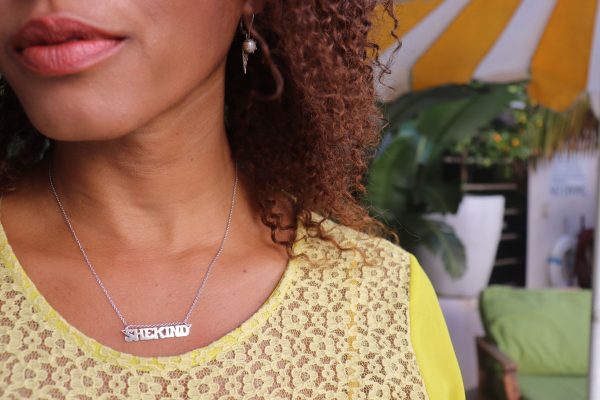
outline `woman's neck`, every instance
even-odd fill
[[[231,156],[223,121],[222,84],[214,84],[196,91],[175,107],[137,130],[119,138],[107,141],[57,142],[50,161],[57,190],[69,212],[80,226],[93,227],[100,235],[127,243],[133,237],[137,242],[162,243],[183,246],[191,240],[197,244],[205,236],[211,242],[221,236],[230,205],[235,173],[234,163]],[[241,220],[251,219],[250,205],[244,187],[239,187],[236,214],[243,214]]]

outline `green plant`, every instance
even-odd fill
[[[515,95],[515,99],[510,104],[502,113],[487,124],[481,127],[476,135],[457,141],[450,151],[452,155],[457,156],[462,163],[487,167],[500,164],[510,167],[514,162],[527,160],[531,154],[530,145],[530,133],[536,124],[536,120],[539,110],[528,101],[525,85],[520,84],[509,85],[508,90]]]
[[[384,113],[389,122],[380,151],[371,166],[368,181],[368,201],[372,214],[396,230],[400,236],[401,244],[411,252],[419,245],[425,246],[434,253],[441,255],[448,272],[452,277],[458,278],[464,273],[465,263],[464,247],[449,225],[438,219],[429,217],[433,213],[455,213],[462,198],[461,184],[460,180],[450,180],[444,175],[443,156],[457,142],[471,138],[483,127],[504,110],[515,96],[506,85],[474,85],[465,86],[448,86],[425,92],[409,94],[384,107]]]
[[[588,97],[580,97],[567,111],[559,112],[542,107],[529,99],[525,82],[508,85],[508,90],[515,94],[515,100],[511,102],[510,106],[488,124],[482,127],[477,135],[457,142],[450,150],[452,160],[467,164],[486,167],[503,165],[506,173],[510,176],[514,162],[533,162],[541,158],[551,158],[556,152],[581,151],[596,149],[598,145],[598,122],[591,110]]]
[[[528,138],[534,160],[552,158],[557,152],[584,151],[594,151],[598,149],[599,140],[598,133],[598,119],[592,112],[588,97],[580,97],[567,111],[558,112],[533,105],[536,111],[531,118],[531,122],[528,127]]]

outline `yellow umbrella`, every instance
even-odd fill
[[[584,93],[588,93],[594,113],[600,117],[600,0],[410,0],[396,3],[395,11],[401,25],[397,33],[402,39],[402,48],[396,54],[391,65],[392,73],[376,88],[383,101],[390,101],[409,91],[425,89],[446,84],[461,84],[476,80],[495,83],[529,80],[529,95],[536,101],[549,108],[559,111],[565,110]],[[394,23],[380,8],[375,12],[372,38],[382,48],[381,61],[389,61],[394,47],[394,40],[390,33]]]

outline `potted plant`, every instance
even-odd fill
[[[465,251],[465,247],[453,227],[455,216],[463,199],[460,179],[448,175],[444,167],[443,159],[456,144],[474,137],[515,100],[515,93],[506,85],[482,85],[475,84],[467,86],[449,86],[425,92],[409,94],[386,106],[385,114],[389,124],[385,132],[381,148],[371,166],[368,182],[369,196],[367,200],[373,214],[397,231],[403,247],[419,256],[425,269],[439,292],[444,292],[444,285],[437,282],[438,278],[455,282],[463,278],[467,270],[469,250]]]

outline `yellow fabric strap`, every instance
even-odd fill
[[[410,317],[411,339],[417,360],[430,400],[465,400],[464,388],[459,367],[441,309],[433,287],[415,257],[411,255],[410,300]]]

